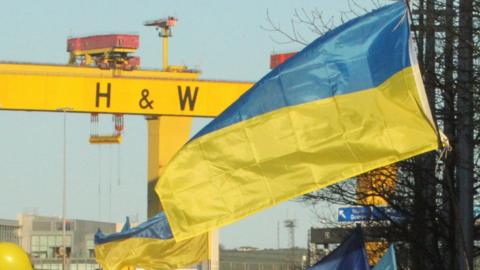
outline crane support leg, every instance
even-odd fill
[[[147,211],[149,219],[159,212],[162,208],[157,195],[154,189],[156,184],[166,165],[176,152],[187,142],[190,137],[190,133],[192,124],[192,117],[170,116],[159,116],[157,117],[151,117],[147,118],[148,128],[148,211]]]
[[[160,211],[162,207],[154,188],[166,165],[176,152],[189,140],[192,126],[192,117],[176,116],[153,116],[147,118],[148,130],[148,218],[152,217]],[[209,233],[209,260],[202,263],[202,270],[219,270],[219,246],[218,231],[216,230]]]

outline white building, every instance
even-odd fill
[[[20,227],[17,221],[13,220],[0,219],[0,242],[11,242],[19,245],[19,241],[18,230]]]
[[[62,269],[63,257],[63,224],[61,218],[39,216],[26,214],[22,214],[18,216],[20,246],[28,253],[29,253],[35,270],[58,270]],[[116,232],[116,224],[112,223],[82,220],[69,219],[66,223],[66,251],[69,270],[89,270],[100,269],[95,260],[94,247],[94,235],[99,228],[106,233]]]

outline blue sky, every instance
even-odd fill
[[[138,52],[144,67],[157,68],[161,66],[161,42],[154,30],[143,26],[143,21],[172,15],[179,18],[178,24],[173,30],[174,37],[169,41],[169,63],[202,69],[202,78],[215,79],[256,81],[269,71],[269,55],[273,52],[302,49],[298,44],[278,44],[271,40],[271,34],[260,27],[269,26],[266,15],[268,9],[272,20],[288,30],[295,9],[310,11],[316,8],[328,16],[338,16],[340,11],[348,8],[346,0],[329,1],[325,0],[309,1],[265,0],[223,1],[219,0],[197,1],[176,0],[172,1],[151,0],[131,1],[118,0],[88,1],[75,1],[55,0],[37,1],[17,0],[3,3],[0,19],[0,31],[2,38],[0,45],[0,60],[49,63],[66,63],[69,57],[65,51],[67,36],[109,33],[136,33],[140,35],[140,48]],[[126,215],[138,216],[141,222],[146,218],[147,129],[145,119],[140,116],[126,116],[124,140],[121,146],[111,145],[100,146],[89,144],[90,122],[88,114],[68,114],[67,119],[67,135],[68,189],[67,217],[122,222]],[[43,215],[59,216],[61,212],[63,134],[63,116],[58,113],[18,112],[0,111],[0,206],[0,218],[15,218],[16,213],[36,211]],[[276,247],[277,223],[287,218],[297,218],[296,245],[306,247],[307,229],[318,222],[313,210],[298,203],[289,202],[260,213],[222,229],[220,235],[220,242],[229,248],[248,245],[266,248]],[[110,116],[101,116],[102,127],[106,131],[111,131]],[[287,244],[286,232],[281,225],[280,245],[285,248]],[[303,29],[306,36],[314,38],[307,30]]]

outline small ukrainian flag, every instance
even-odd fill
[[[191,265],[208,259],[208,233],[182,241],[176,242],[173,238],[169,225],[164,213],[162,211],[154,217],[146,222],[130,229],[128,218],[121,232],[105,235],[99,230],[95,236],[95,254],[97,262],[106,270],[115,270],[136,269],[130,267],[140,267],[144,269],[175,269]]]

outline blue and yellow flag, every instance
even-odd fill
[[[97,262],[106,270],[121,270],[130,267],[140,267],[144,269],[175,269],[191,265],[208,259],[208,233],[183,241],[176,242],[173,238],[168,222],[163,212],[161,212],[150,220],[135,227],[130,228],[128,220],[121,232],[105,235],[100,230],[95,236],[95,254]]]
[[[393,244],[391,244],[385,254],[377,264],[372,270],[397,270],[397,265],[396,260],[395,249]]]
[[[327,33],[268,74],[188,142],[168,164],[156,188],[176,240],[183,240],[236,221],[263,209],[363,173],[438,148],[437,136],[426,98],[418,66],[411,55],[410,34],[406,5],[400,1],[352,20]]]
[[[363,235],[361,227],[357,226],[351,235],[341,243],[338,247],[307,270],[370,270],[368,262],[367,253],[364,246]]]

